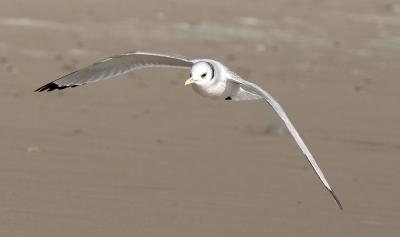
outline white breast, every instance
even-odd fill
[[[239,85],[229,80],[226,80],[226,78],[216,78],[218,79],[213,79],[210,84],[201,85],[197,84],[193,84],[193,89],[200,95],[206,97],[218,99],[219,98],[224,99],[231,96],[236,94],[239,90]]]

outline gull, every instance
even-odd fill
[[[257,85],[242,78],[218,61],[210,59],[190,59],[181,55],[144,52],[129,52],[131,53],[122,54],[107,58],[84,68],[68,74],[37,89],[38,92],[47,91],[60,90],[87,84],[102,80],[113,78],[117,76],[137,69],[154,67],[183,68],[190,69],[190,77],[185,81],[185,85],[191,85],[195,92],[202,96],[217,99],[222,99],[235,101],[252,100],[265,100],[273,109],[284,123],[297,144],[305,156],[327,191],[331,194],[339,208],[343,209],[341,204],[316,161],[282,107],[268,92]]]

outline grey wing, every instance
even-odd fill
[[[36,91],[51,91],[57,89],[61,90],[66,88],[79,86],[85,84],[107,79],[129,72],[136,69],[151,67],[162,67],[185,68],[190,68],[193,64],[190,59],[185,57],[171,54],[164,54],[141,52],[133,52],[119,55],[108,58],[89,66],[64,76],[37,89]]]
[[[242,79],[236,75],[232,73],[230,79],[239,84],[241,88],[251,93],[256,94],[263,97],[272,107],[283,121],[299,147],[302,151],[308,160],[308,161],[321,181],[325,187],[330,193],[334,199],[340,209],[344,209],[343,208],[338,198],[335,194],[313,156],[292,123],[289,119],[286,113],[280,104],[267,92],[256,84],[246,81]]]

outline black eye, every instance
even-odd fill
[[[204,72],[201,76],[201,78],[203,78],[208,74],[205,73]]]

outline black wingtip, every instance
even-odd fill
[[[340,209],[341,210],[343,211],[343,207],[341,203],[336,195],[333,190],[329,189],[328,190],[331,194],[335,200],[336,203]]]
[[[35,92],[51,91],[55,90],[56,88],[57,90],[59,86],[56,84],[52,82],[50,83],[49,83],[35,90]]]
[[[55,90],[62,90],[68,88],[76,87],[78,85],[66,86],[62,86],[55,84],[57,83],[51,82],[35,90],[35,92],[41,92],[45,91],[49,92]]]

